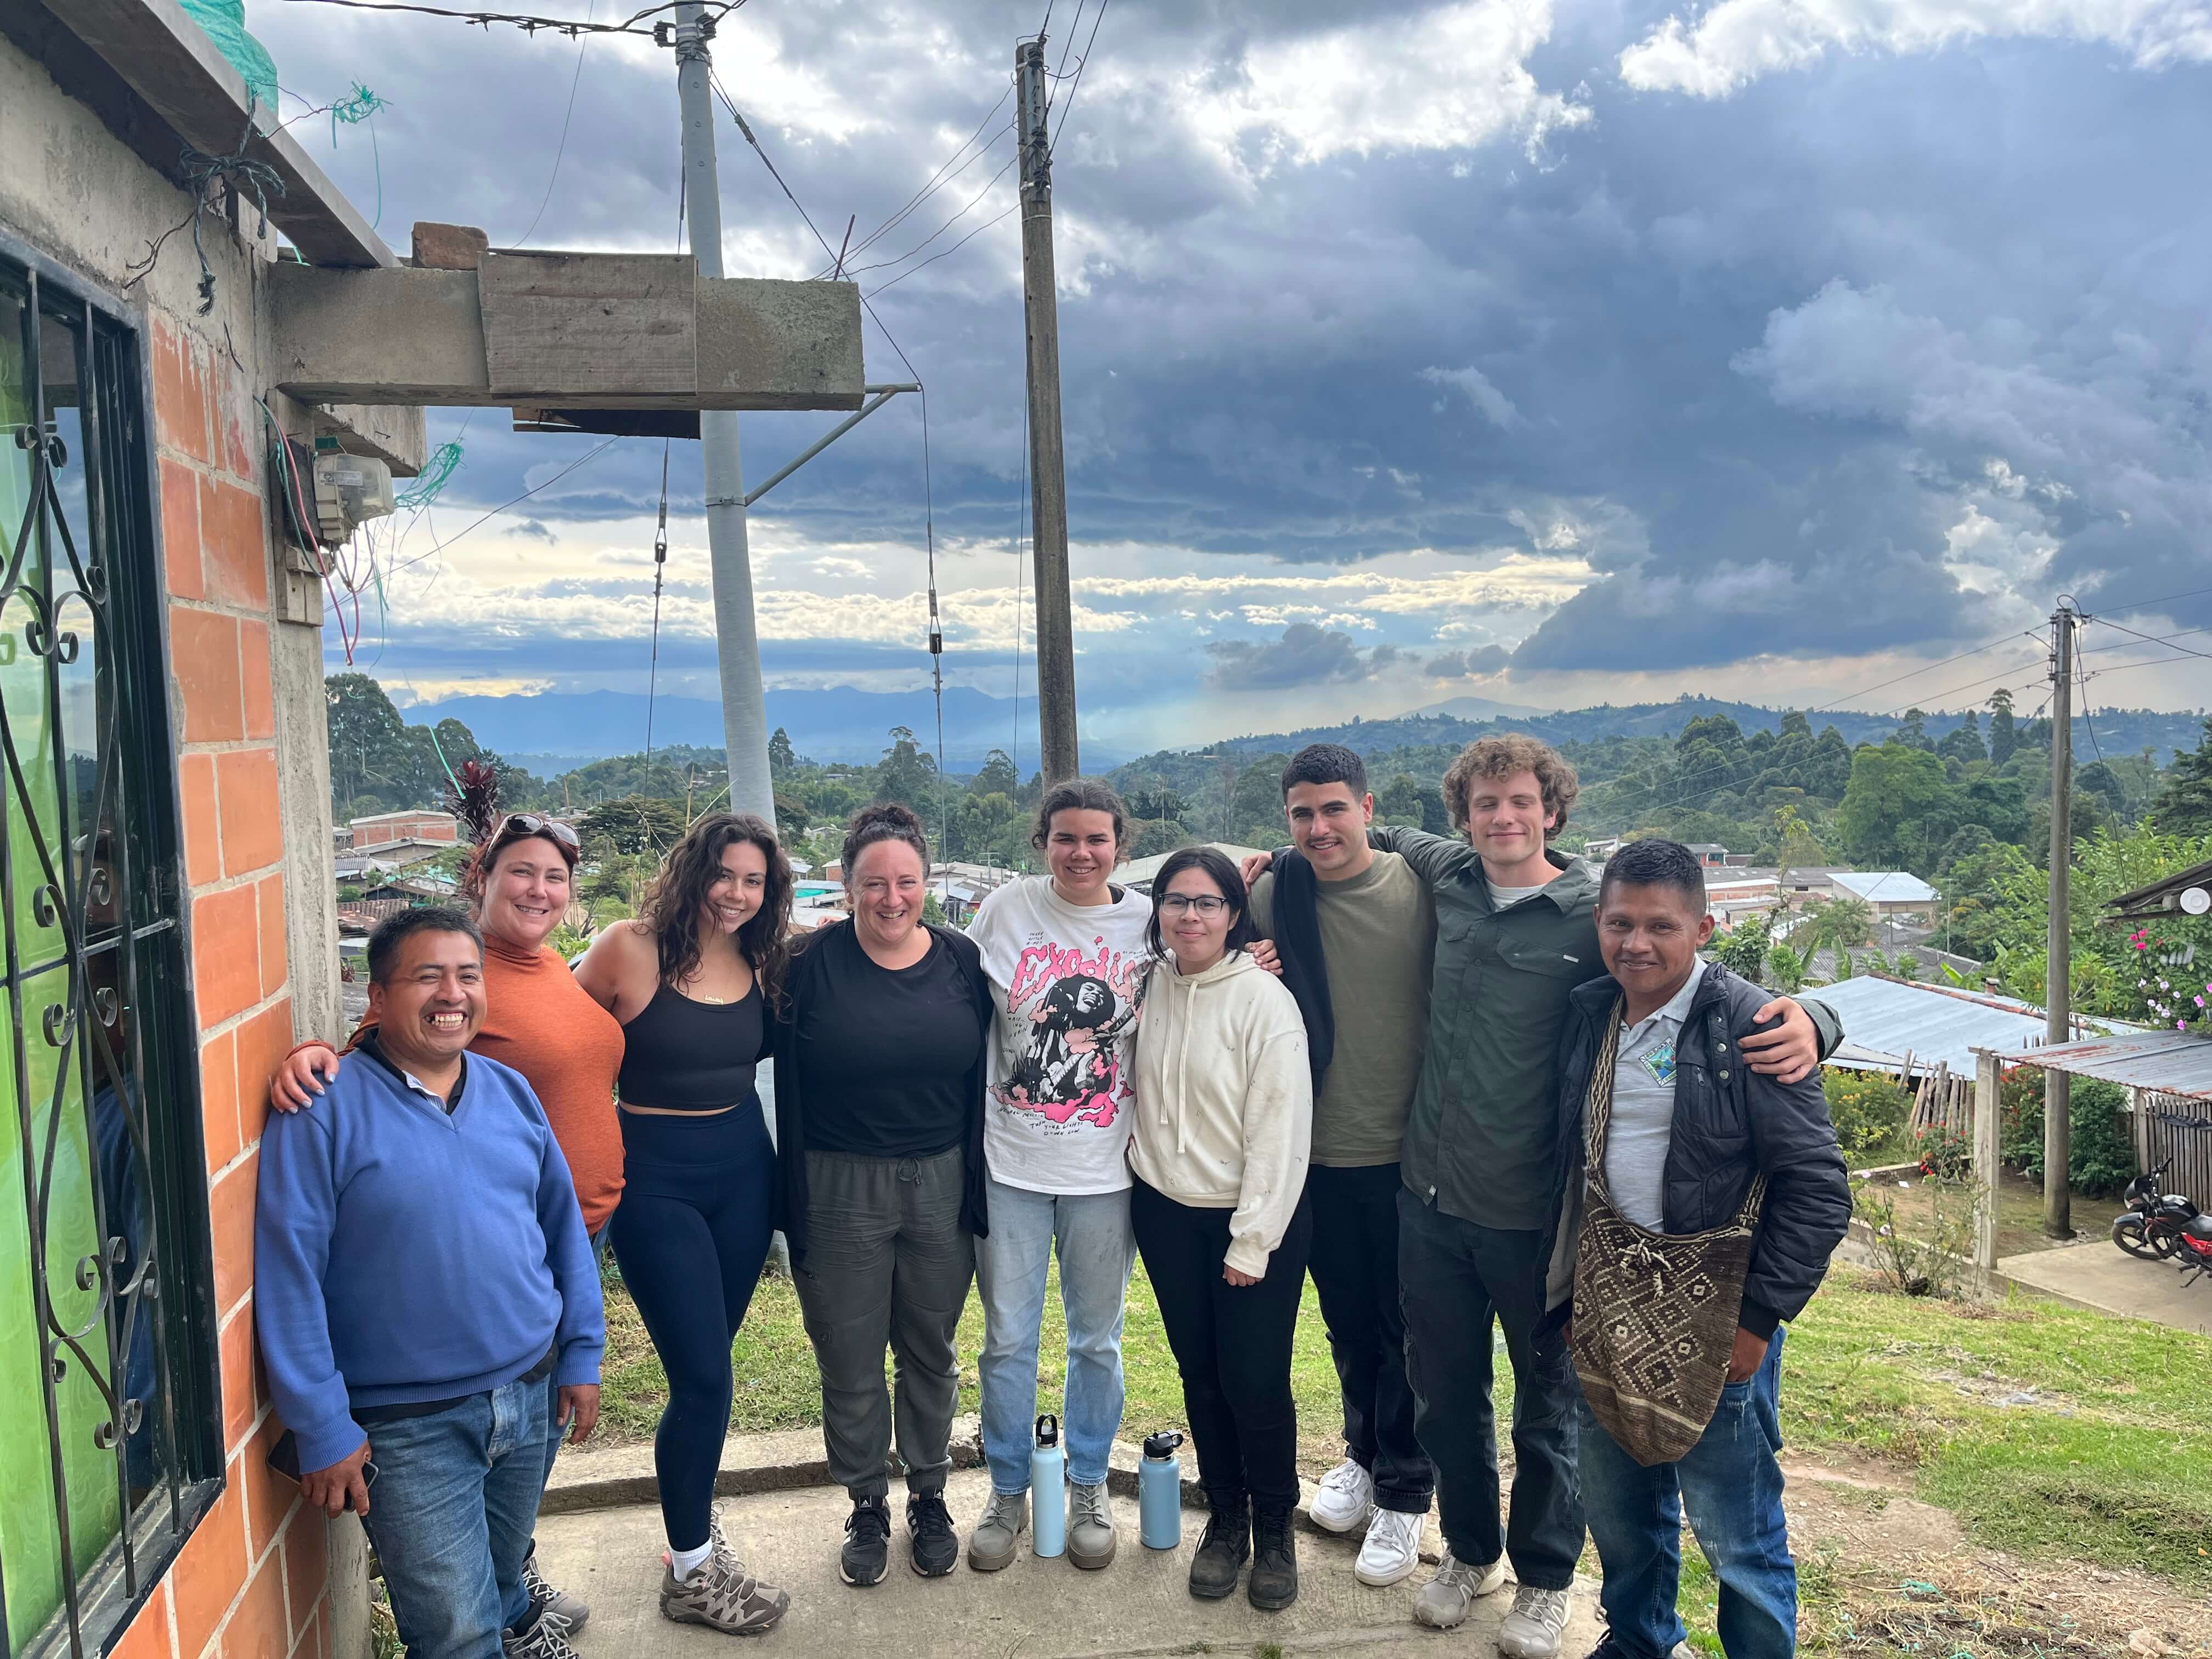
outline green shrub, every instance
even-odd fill
[[[2069,1183],[2077,1189],[2094,1195],[2118,1192],[2138,1171],[2130,1132],[2124,1091],[2119,1085],[2099,1079],[2075,1079],[2070,1091]],[[2040,1069],[2022,1065],[2008,1070],[2000,1081],[2000,1154],[2004,1162],[2032,1177],[2040,1178],[2044,1171],[2044,1074]]]
[[[1822,1084],[1842,1152],[1847,1159],[1854,1159],[1895,1138],[1905,1127],[1911,1107],[1911,1096],[1899,1083],[1884,1074],[1829,1067],[1823,1071]]]

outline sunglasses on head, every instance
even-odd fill
[[[514,813],[504,818],[493,841],[497,842],[537,836],[547,836],[568,849],[580,850],[580,841],[574,831],[568,824],[532,814]]]

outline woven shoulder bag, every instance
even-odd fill
[[[1587,1195],[1576,1259],[1571,1353],[1591,1413],[1620,1445],[1645,1467],[1680,1460],[1697,1444],[1717,1411],[1726,1379],[1765,1183],[1755,1177],[1736,1216],[1721,1227],[1694,1235],[1672,1236],[1641,1228],[1621,1213],[1605,1183],[1605,1160],[1623,1015],[1617,1002],[1591,1079],[1586,1108]]]

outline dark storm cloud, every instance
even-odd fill
[[[1490,645],[1463,651],[1446,651],[1431,657],[1424,666],[1426,673],[1436,679],[1453,679],[1492,676],[1506,668],[1510,655],[1502,647]]]
[[[1400,659],[1400,653],[1387,643],[1362,652],[1346,633],[1304,623],[1287,626],[1274,641],[1218,641],[1207,643],[1206,650],[1213,659],[1212,683],[1227,690],[1273,690],[1364,679]]]
[[[1695,670],[1760,656],[1951,648],[2002,629],[1984,568],[2038,605],[2063,586],[2093,604],[2203,586],[2212,349],[2201,315],[2212,217],[2185,158],[2212,149],[2212,74],[2190,64],[2146,74],[2101,46],[2028,40],[1912,57],[1839,57],[1711,100],[1626,88],[1615,59],[1660,21],[1660,6],[1564,11],[1526,58],[1535,88],[1588,113],[1582,124],[1525,112],[1471,143],[1349,143],[1347,121],[1389,132],[1388,110],[1238,125],[1223,113],[1279,95],[1262,68],[1347,15],[1323,0],[1123,3],[1109,13],[1055,160],[1071,528],[1077,543],[1158,545],[1165,568],[1231,556],[1330,561],[1530,544],[1581,556],[1601,577],[1518,647],[1516,670]],[[832,3],[772,13],[763,0],[746,13],[781,42],[773,64],[722,53],[723,78],[825,232],[879,225],[989,112],[1034,5]],[[543,198],[576,48],[547,39],[264,6],[254,18],[292,85],[322,99],[358,75],[393,100],[380,125],[386,233],[417,216],[485,223],[496,242],[519,236]],[[1011,219],[874,302],[929,385],[937,528],[969,540],[1011,537],[1020,520],[1022,321]],[[675,112],[666,54],[592,46],[539,246],[673,246]],[[921,498],[919,408],[888,409],[781,488],[769,505],[811,535],[853,540],[911,538]],[[827,261],[726,122],[721,158],[732,269],[797,276]],[[495,506],[584,452],[584,441],[514,434],[492,410],[473,419],[447,514]],[[529,505],[546,522],[650,512],[658,500],[660,445],[625,441]],[[1307,626],[1300,642],[1216,642],[1212,674],[1270,686],[1364,677],[1374,665],[1344,634]],[[902,255],[979,192],[1012,149],[995,150],[860,258]],[[763,477],[835,417],[761,415],[744,422],[747,471]],[[1193,681],[1187,641],[1113,641],[1119,678]],[[1409,1],[1356,13],[1418,55],[1437,10]],[[332,170],[361,202],[374,191],[367,145],[349,128]],[[696,450],[679,445],[672,512],[697,511]],[[929,253],[1012,203],[1009,176]],[[903,371],[872,323],[871,376]],[[864,292],[912,267],[863,273]]]

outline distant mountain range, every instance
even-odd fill
[[[448,717],[462,721],[479,744],[544,776],[593,759],[640,752],[645,748],[648,699],[640,693],[595,692],[456,696],[400,709],[408,722],[432,724]],[[822,762],[872,763],[890,746],[892,726],[908,726],[926,750],[936,747],[936,709],[931,691],[873,692],[843,686],[818,690],[774,690],[765,696],[769,729],[784,728],[799,757]],[[948,771],[974,772],[993,748],[1011,749],[1018,733],[1025,769],[1035,766],[1037,744],[1035,704],[950,686],[944,694],[945,763]],[[723,747],[722,709],[718,700],[662,696],[653,702],[653,744]],[[1127,750],[1095,750],[1086,739],[1082,749],[1086,763],[1103,770],[1130,758]]]
[[[1501,702],[1469,695],[1445,700],[1411,711],[1411,716],[1447,716],[1472,722],[1498,719],[1525,719],[1547,714],[1554,711],[1534,707]]]

